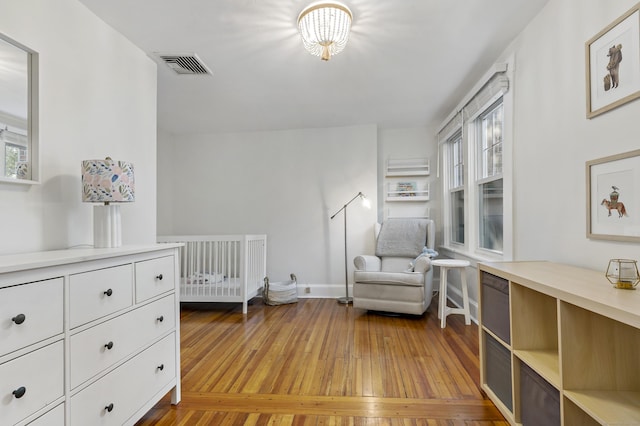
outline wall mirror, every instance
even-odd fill
[[[39,179],[38,173],[37,106],[37,53],[0,33],[0,181],[4,182],[27,183],[36,183]]]

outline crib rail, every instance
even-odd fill
[[[266,274],[266,235],[260,233],[254,235],[182,235],[158,236],[156,240],[160,243],[178,242],[185,244],[180,250],[180,261],[181,279],[180,300],[184,302],[243,302],[243,313],[247,313],[247,302],[258,294],[262,287],[264,278]]]

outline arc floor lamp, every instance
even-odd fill
[[[348,205],[358,198],[362,199],[363,206],[367,208],[371,208],[370,202],[362,192],[359,192],[334,214],[330,218],[332,221],[339,213],[344,211],[343,218],[344,216],[344,250],[345,272],[345,297],[341,297],[337,299],[338,302],[344,304],[348,304],[353,302],[353,298],[348,296],[348,286],[347,243],[347,209]]]

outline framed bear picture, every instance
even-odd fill
[[[630,101],[640,97],[640,2],[609,25],[585,43],[586,59],[586,114],[589,119],[622,105]]]

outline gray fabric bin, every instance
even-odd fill
[[[483,325],[506,343],[510,344],[509,298],[509,281],[483,271],[481,277],[482,305],[482,321]]]
[[[521,362],[520,375],[520,400],[521,422],[523,426],[552,426],[561,424],[560,415],[560,398],[559,391],[527,365]]]
[[[510,351],[490,335],[483,332],[485,339],[485,376],[487,385],[509,410],[513,412],[511,369],[511,358]]]

